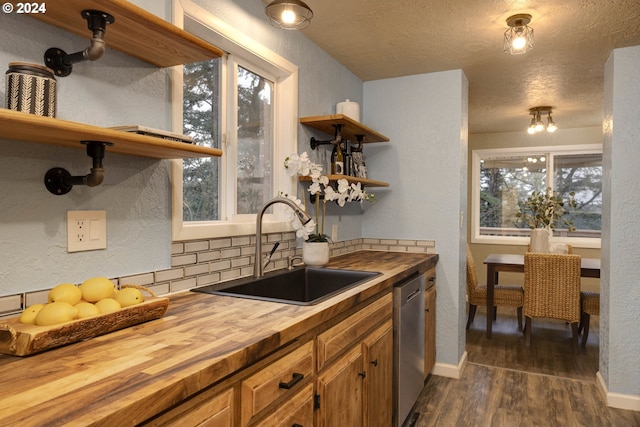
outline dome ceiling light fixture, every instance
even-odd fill
[[[548,106],[543,106],[539,107],[530,108],[529,113],[532,117],[531,122],[527,130],[527,133],[532,135],[541,132],[545,130],[550,133],[555,132],[558,128],[551,115],[552,113],[552,107]],[[547,124],[545,125],[543,121],[541,116],[547,114]]]
[[[313,16],[313,12],[310,7],[300,0],[275,0],[266,5],[265,12],[269,18],[271,25],[277,28],[289,30],[299,30],[308,27]]]
[[[533,29],[527,25],[531,22],[531,15],[527,14],[516,14],[508,18],[506,22],[509,27],[504,34],[504,52],[509,53],[512,55],[523,54],[533,49],[534,33]]]

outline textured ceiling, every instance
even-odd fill
[[[544,105],[554,107],[554,119],[561,128],[601,126],[603,105],[604,70],[605,62],[614,48],[640,45],[640,0],[563,0],[513,1],[483,0],[304,0],[315,13],[311,25],[302,32],[310,39],[364,81],[457,69],[463,70],[469,82],[469,129],[470,133],[524,131],[530,122],[529,108]],[[534,30],[534,49],[523,55],[512,56],[503,52],[503,35],[508,17],[520,13],[532,14],[531,26]]]

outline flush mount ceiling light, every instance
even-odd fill
[[[545,131],[552,133],[558,129],[556,124],[553,120],[551,115],[552,113],[552,107],[546,106],[539,107],[534,107],[529,110],[532,117],[531,122],[527,130],[528,134],[535,134],[539,132]],[[547,114],[547,123],[546,126],[542,120],[542,115]]]
[[[303,2],[299,0],[275,0],[265,7],[265,12],[273,26],[277,28],[289,30],[298,30],[308,27],[313,16],[312,10]]]
[[[509,27],[504,34],[504,51],[513,55],[525,53],[533,48],[533,29],[527,25],[531,22],[531,15],[527,14],[517,14],[508,18],[506,22]]]

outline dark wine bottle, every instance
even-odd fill
[[[331,174],[344,174],[344,156],[340,142],[334,144],[333,150],[331,156]]]

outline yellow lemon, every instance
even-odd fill
[[[122,307],[132,306],[140,303],[144,301],[143,295],[142,295],[141,291],[135,288],[124,288],[117,292],[116,299],[120,303]]]
[[[48,295],[48,302],[66,302],[72,305],[77,304],[82,298],[82,292],[77,286],[73,284],[66,283],[64,284],[60,284],[51,289]]]
[[[66,302],[53,302],[46,305],[40,309],[35,318],[36,325],[41,326],[47,326],[67,322],[75,319],[78,314],[78,309]]]
[[[35,321],[37,313],[46,305],[44,304],[35,304],[26,308],[22,313],[19,319],[20,322],[22,323],[35,325]]]
[[[74,306],[79,310],[77,318],[81,319],[95,316],[100,315],[100,310],[95,304],[84,301],[81,301]]]
[[[95,303],[101,314],[105,314],[117,311],[121,309],[121,306],[119,302],[112,298],[105,298]]]
[[[111,281],[104,277],[95,277],[85,280],[79,287],[82,294],[82,299],[94,303],[103,299],[111,297],[115,291],[115,287]]]

